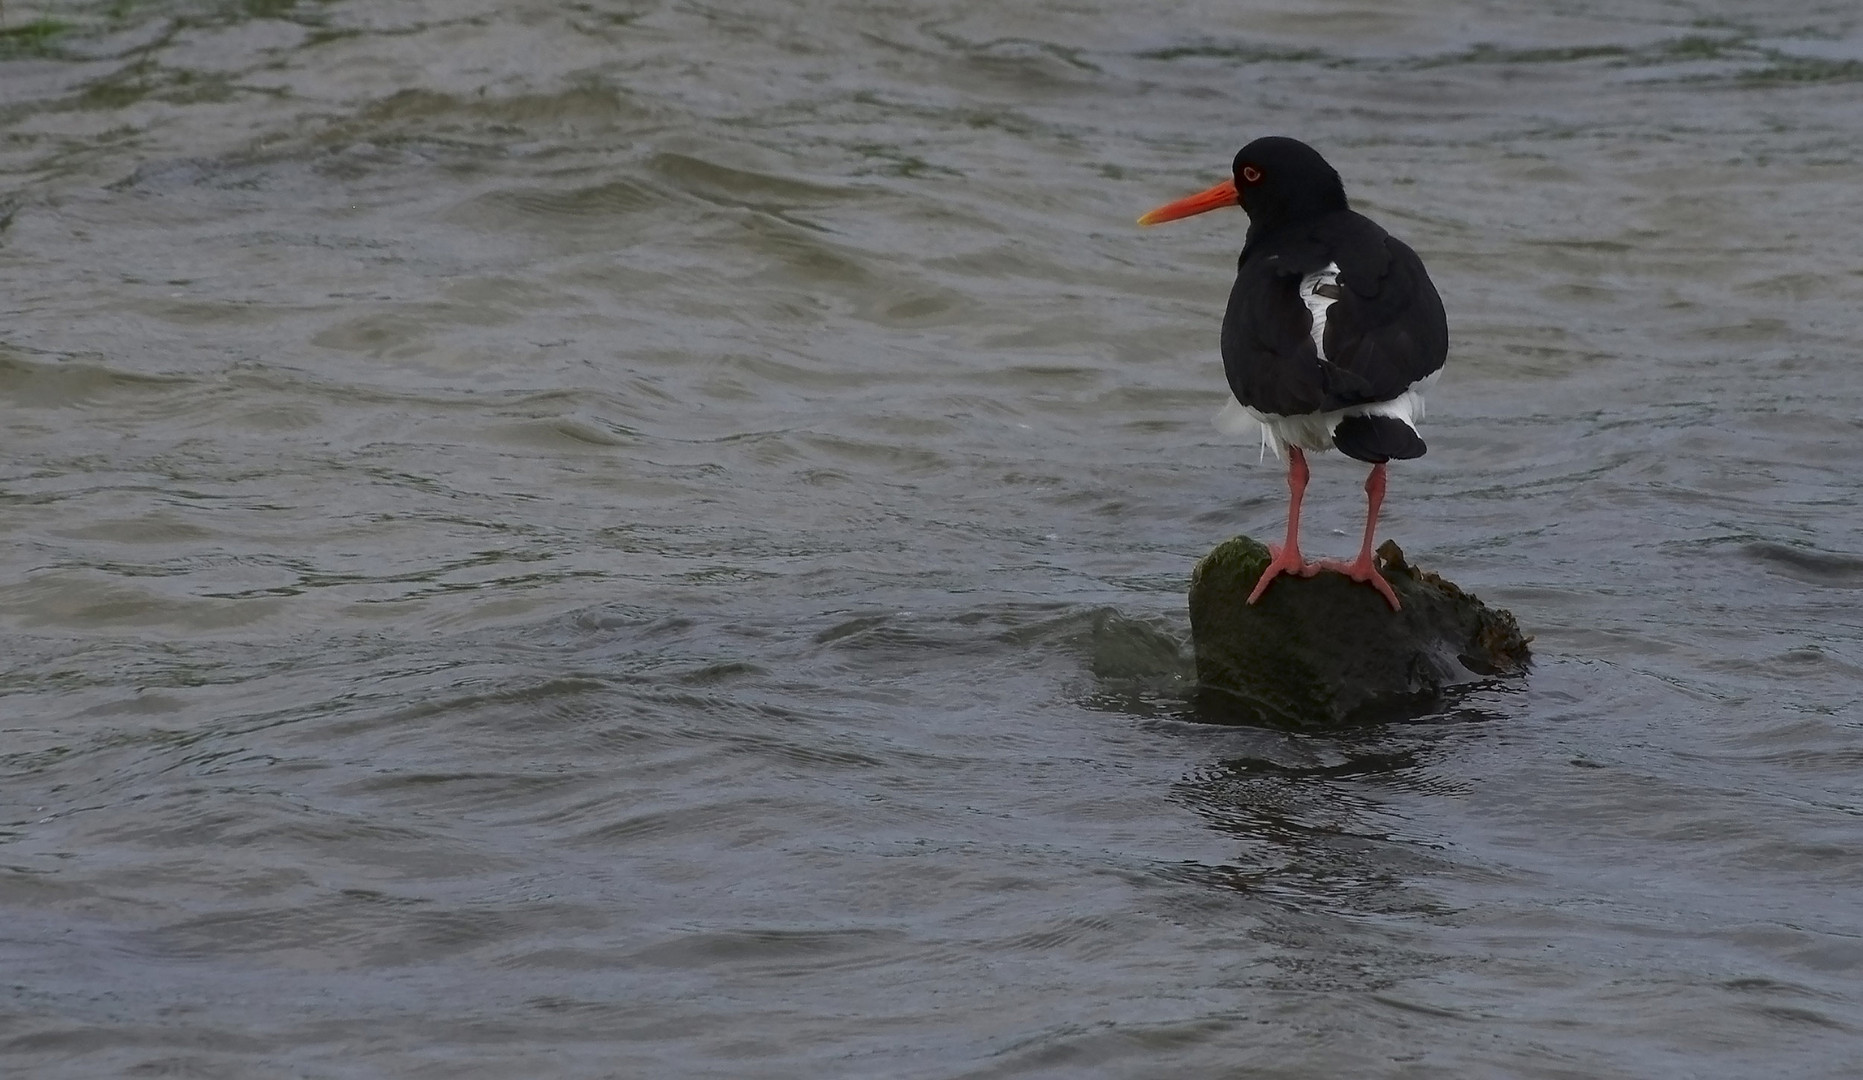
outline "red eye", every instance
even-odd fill
[[[1262,172],[1253,166],[1244,166],[1242,173],[1242,177],[1246,183],[1255,183],[1260,181],[1262,177]]]

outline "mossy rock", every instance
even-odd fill
[[[1324,728],[1420,715],[1439,705],[1446,690],[1457,685],[1525,672],[1530,661],[1527,643],[1511,613],[1489,607],[1438,575],[1412,567],[1395,543],[1388,541],[1378,550],[1379,568],[1403,606],[1394,612],[1374,589],[1329,570],[1308,578],[1279,575],[1254,606],[1245,601],[1272,556],[1266,546],[1244,535],[1222,543],[1201,560],[1192,575],[1189,604],[1200,697],[1210,712],[1240,721],[1306,728]]]

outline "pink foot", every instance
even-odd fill
[[[1401,606],[1391,586],[1378,572],[1368,554],[1362,554],[1359,558],[1349,563],[1336,560],[1323,560],[1315,565],[1314,570],[1324,569],[1339,572],[1353,581],[1369,585],[1381,594],[1394,612],[1401,610]]]
[[[1248,605],[1256,603],[1273,579],[1283,573],[1301,577],[1311,577],[1320,571],[1322,565],[1304,562],[1297,548],[1280,545],[1268,545],[1272,556],[1270,563],[1263,571],[1247,600]]]

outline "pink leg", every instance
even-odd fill
[[[1323,564],[1325,568],[1339,571],[1352,580],[1371,585],[1385,598],[1393,611],[1401,610],[1401,606],[1391,587],[1377,571],[1373,559],[1373,546],[1376,526],[1386,487],[1386,465],[1377,463],[1372,470],[1365,484],[1368,501],[1366,525],[1361,549],[1356,559],[1349,564],[1329,561]]]
[[[1311,576],[1319,570],[1317,566],[1304,562],[1299,551],[1298,534],[1302,500],[1310,473],[1301,448],[1289,446],[1289,472],[1288,481],[1290,492],[1288,524],[1285,544],[1279,547],[1270,547],[1272,557],[1247,600],[1249,604],[1256,603],[1273,579],[1284,572],[1302,576]]]

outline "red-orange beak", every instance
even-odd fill
[[[1137,219],[1138,225],[1147,226],[1179,219],[1216,209],[1240,205],[1240,197],[1232,178],[1204,191],[1156,208]]]

